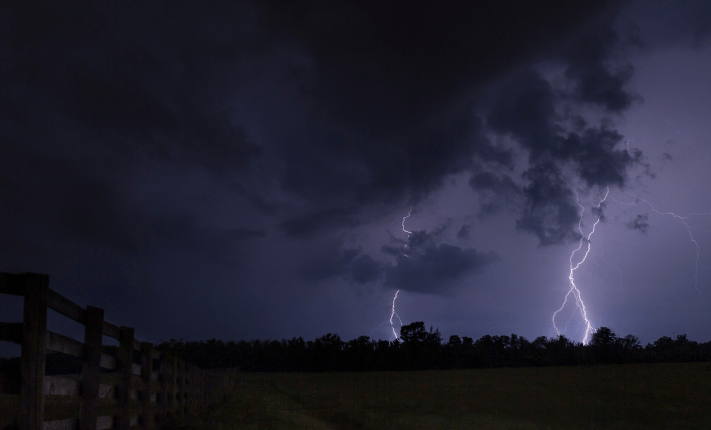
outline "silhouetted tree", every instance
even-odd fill
[[[381,340],[375,341],[364,335],[344,343],[337,334],[330,333],[308,342],[300,337],[287,340],[224,342],[216,339],[194,342],[172,339],[157,346],[158,350],[166,351],[204,369],[239,366],[242,371],[343,371],[472,368],[481,367],[575,365],[583,364],[676,361],[711,361],[711,341],[701,344],[687,339],[686,335],[678,335],[675,339],[665,336],[643,348],[636,336],[630,335],[620,338],[610,328],[602,327],[593,334],[589,346],[574,342],[561,335],[554,338],[538,337],[532,343],[517,334],[498,336],[486,335],[475,341],[471,337],[452,335],[444,345],[439,330],[426,330],[424,322],[415,322],[401,327],[401,337],[393,341]],[[48,372],[66,372],[69,366],[49,363],[53,359],[48,355]],[[106,351],[116,354],[116,347],[107,347]],[[0,367],[8,367],[5,361]]]
[[[329,333],[316,339],[310,346],[310,351],[312,370],[317,371],[329,371],[342,370],[338,367],[343,365],[342,358],[342,352],[344,344],[337,334]]]
[[[419,321],[401,327],[401,334],[400,339],[402,339],[406,354],[406,367],[413,369],[423,369],[425,368],[432,369],[440,367],[439,358],[441,347],[441,335],[438,329],[435,332],[431,326],[428,333],[423,322]]]
[[[589,346],[592,352],[593,362],[596,363],[610,363],[615,362],[618,355],[618,351],[620,344],[618,343],[616,334],[609,328],[605,327],[601,327],[593,333]]]
[[[641,361],[642,357],[641,353],[642,351],[642,347],[637,336],[629,334],[623,338],[618,338],[618,342],[621,348],[622,352],[623,362],[632,363]]]

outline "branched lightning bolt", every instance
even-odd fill
[[[591,247],[590,239],[594,233],[596,228],[602,217],[602,213],[600,213],[590,232],[587,237],[583,234],[582,225],[584,210],[584,206],[580,204],[577,190],[571,186],[576,196],[576,202],[581,210],[578,227],[581,237],[579,245],[571,254],[569,258],[570,268],[569,277],[570,287],[560,308],[553,313],[552,320],[553,326],[556,331],[557,335],[561,334],[555,322],[556,317],[565,307],[572,293],[577,307],[580,311],[586,326],[585,335],[583,339],[583,344],[587,344],[594,329],[593,325],[587,316],[587,310],[580,291],[576,285],[574,277],[575,272],[585,261],[590,251]],[[587,245],[584,256],[576,265],[573,261],[575,256],[583,247],[584,241]],[[608,187],[604,197],[598,204],[598,210],[607,198],[609,191]]]
[[[698,287],[698,274],[700,254],[701,248],[694,236],[692,232],[693,227],[688,224],[687,221],[691,216],[706,216],[711,215],[711,212],[703,213],[691,213],[685,216],[678,215],[672,212],[662,212],[657,210],[650,202],[631,193],[625,191],[625,193],[633,197],[637,200],[633,203],[617,202],[627,205],[637,206],[637,202],[641,201],[649,205],[652,211],[660,215],[667,216],[671,216],[681,221],[682,224],[688,233],[691,241],[695,247],[696,254],[694,262],[695,266],[695,280],[694,287],[701,295],[701,291]]]
[[[637,206],[638,202],[641,201],[647,204],[651,209],[651,210],[659,215],[671,216],[681,221],[681,222],[688,233],[691,241],[694,245],[696,253],[694,262],[695,268],[695,278],[694,287],[700,295],[701,293],[698,287],[698,265],[700,257],[700,246],[693,235],[692,230],[694,228],[700,228],[690,226],[687,222],[688,219],[693,216],[706,216],[711,215],[711,212],[703,213],[691,213],[685,216],[678,215],[672,212],[662,212],[657,210],[650,202],[626,191],[624,192],[637,200],[632,203],[623,202],[616,199],[612,199],[621,204],[631,206]],[[658,115],[661,119],[665,121],[675,129],[677,135],[681,133],[673,122],[668,119]],[[634,134],[632,138],[627,140],[626,145],[627,152],[630,156],[629,143],[634,140]],[[705,228],[701,230],[707,231]]]

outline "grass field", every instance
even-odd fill
[[[711,428],[711,372],[706,364],[668,364],[541,368],[515,368],[451,371],[311,374],[243,374],[232,400],[184,429],[436,429],[692,429]]]
[[[230,400],[189,425],[172,428],[187,430],[268,429],[596,429],[711,429],[711,371],[706,363],[682,364],[620,365],[581,367],[515,368],[449,371],[353,373],[307,374],[242,374]],[[0,416],[8,416],[16,407],[16,396],[0,395]]]

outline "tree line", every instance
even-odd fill
[[[551,338],[541,336],[531,341],[522,336],[494,336],[486,335],[475,341],[471,337],[453,335],[445,342],[438,330],[426,329],[424,322],[414,322],[401,327],[400,338],[393,340],[375,340],[365,335],[345,342],[336,334],[329,333],[311,341],[305,341],[302,337],[279,341],[229,341],[215,340],[186,342],[182,340],[161,341],[156,347],[203,369],[229,368],[236,367],[245,372],[298,372],[375,371],[456,369],[535,366],[562,366],[602,364],[711,361],[711,342],[701,343],[689,340],[684,334],[672,338],[665,336],[643,347],[636,336],[618,337],[610,328],[602,327],[593,333],[587,345],[569,340],[563,335]],[[60,353],[47,353],[46,370],[48,375],[81,373],[81,359]],[[0,358],[0,392],[14,392],[19,390],[20,357],[9,359]],[[106,347],[107,352],[115,354],[117,347]]]
[[[610,328],[602,327],[594,332],[588,345],[569,340],[563,335],[551,338],[541,336],[532,341],[520,336],[494,336],[486,335],[475,341],[471,337],[453,335],[445,342],[438,330],[426,329],[424,322],[414,322],[401,327],[400,337],[392,341],[372,339],[366,335],[345,342],[336,334],[329,333],[311,341],[304,341],[302,337],[279,341],[224,341],[213,339],[205,341],[187,342],[180,340],[161,341],[156,347],[203,369],[238,367],[245,372],[313,372],[421,370],[534,366],[557,366],[628,363],[680,362],[711,361],[711,342],[700,343],[686,339],[686,335],[678,335],[675,339],[665,336],[643,347],[636,336],[618,337]]]

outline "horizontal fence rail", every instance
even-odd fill
[[[49,288],[49,275],[29,273],[13,274],[0,272],[0,293],[24,297],[23,323],[0,322],[0,340],[22,345],[19,405],[16,418],[18,430],[39,430],[70,429],[91,430],[114,429],[125,430],[133,428],[152,429],[169,419],[193,416],[212,403],[225,400],[234,380],[235,369],[205,371],[163,352],[155,351],[153,344],[134,339],[134,328],[114,325],[104,320],[104,309],[89,306],[83,308]],[[46,357],[51,350],[81,359],[82,371],[78,375],[49,376],[45,375]],[[48,308],[83,325],[85,330],[83,343],[47,329],[47,312]],[[119,341],[118,347],[102,345],[104,335]]]

